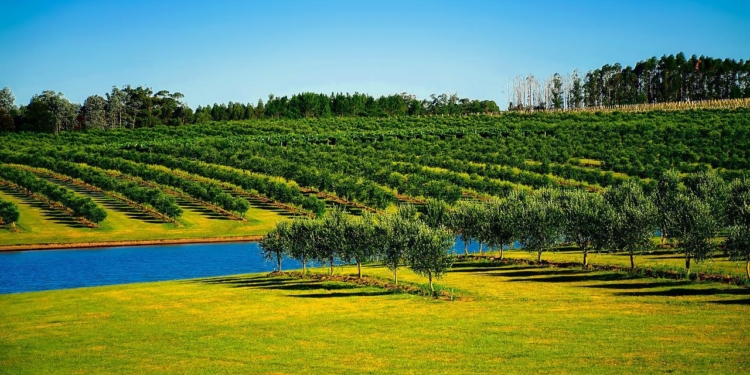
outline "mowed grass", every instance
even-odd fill
[[[700,272],[710,274],[733,275],[746,279],[745,262],[731,260],[727,257],[716,254],[713,258],[700,262],[691,259],[691,273]],[[658,250],[648,253],[636,254],[634,259],[636,267],[668,268],[680,271],[685,269],[685,262],[684,255],[672,250]],[[630,259],[628,253],[602,253],[590,252],[588,256],[589,264],[618,265],[630,268]],[[581,250],[561,250],[542,253],[542,260],[554,262],[582,262],[583,256]],[[521,259],[536,260],[537,256],[536,252],[529,252],[516,250],[512,251],[504,250],[504,256]]]
[[[251,207],[246,214],[246,221],[229,220],[199,207],[181,205],[184,212],[179,221],[181,225],[159,222],[144,214],[133,209],[110,197],[95,193],[85,193],[90,196],[107,211],[107,218],[96,228],[82,227],[72,220],[63,216],[24,196],[16,194],[6,189],[0,189],[0,198],[17,204],[21,213],[17,226],[20,231],[14,233],[0,228],[0,245],[55,243],[65,243],[170,239],[220,237],[262,235],[272,228],[282,217],[275,211]]]
[[[747,289],[718,284],[642,278],[633,280],[625,274],[524,266],[503,266],[481,263],[460,263],[439,283],[462,297],[459,301],[441,301],[415,295],[391,294],[372,287],[254,275],[64,290],[0,296],[0,373],[206,373],[279,374],[378,373],[400,374],[479,373],[641,374],[674,373],[742,373],[750,370],[750,294]],[[388,278],[388,270],[368,265],[364,273]],[[425,281],[402,269],[401,279],[421,283]],[[354,267],[338,267],[336,273],[354,273]]]

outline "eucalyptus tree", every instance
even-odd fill
[[[527,251],[537,251],[537,261],[541,261],[541,256],[544,251],[550,249],[557,244],[562,234],[564,222],[564,216],[560,202],[560,194],[559,190],[551,188],[543,188],[536,191],[523,202],[520,218],[520,242]]]
[[[563,234],[566,239],[574,242],[581,248],[583,255],[582,268],[588,267],[588,252],[598,236],[601,236],[601,232],[606,230],[606,205],[602,196],[597,193],[590,193],[583,190],[569,190],[562,193],[562,210],[564,217]]]
[[[92,95],[87,98],[80,110],[83,120],[83,127],[86,129],[105,129],[107,126],[107,115],[106,111],[108,102],[104,98],[98,95]]]
[[[48,90],[33,96],[28,106],[25,107],[23,127],[23,130],[50,132],[58,134],[63,130],[71,130],[76,127],[77,121],[78,105],[70,102],[62,93]]]
[[[428,277],[430,290],[434,293],[433,279],[439,279],[449,270],[453,263],[455,258],[451,251],[455,243],[455,238],[446,228],[432,228],[420,223],[415,230],[413,244],[408,250],[406,255],[408,267],[418,275]]]
[[[348,216],[344,221],[343,226],[344,237],[346,244],[341,258],[346,261],[355,261],[357,266],[358,273],[358,277],[362,278],[362,263],[372,258],[377,245],[376,238],[375,216],[365,211],[361,217]]]
[[[16,99],[11,89],[6,86],[0,92],[0,111],[3,111],[8,114],[17,109],[15,102]]]
[[[11,202],[0,199],[0,221],[5,224],[9,226],[11,229],[15,229],[15,225],[19,218],[20,214],[17,206]]]
[[[612,211],[606,222],[608,229],[609,238],[608,242],[615,250],[625,251],[630,255],[631,271],[635,269],[634,258],[635,253],[651,247],[651,238],[657,225],[656,207],[653,202],[643,191],[640,185],[630,179],[617,186],[608,188],[602,195]]]

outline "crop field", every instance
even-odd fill
[[[462,202],[483,202],[515,192],[547,188],[596,192],[631,181],[651,195],[657,188],[659,179],[667,169],[676,171],[681,178],[708,170],[727,182],[747,176],[750,169],[750,113],[747,108],[674,111],[505,114],[499,116],[364,118],[285,119],[74,133],[55,135],[32,133],[6,134],[0,140],[0,199],[19,206],[20,216],[14,228],[0,231],[0,245],[86,241],[216,237],[264,234],[283,217],[319,216],[332,207],[343,207],[350,212],[393,212],[398,204],[411,203],[420,207],[429,200],[441,200],[452,206]]]

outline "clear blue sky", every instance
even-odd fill
[[[357,91],[378,95],[407,91],[423,98],[432,93],[456,92],[462,97],[496,100],[501,107],[506,106],[505,91],[510,77],[532,73],[541,77],[578,68],[584,72],[607,63],[631,64],[648,57],[681,52],[723,58],[750,59],[750,1],[703,0],[557,1],[399,1],[319,0],[297,1],[131,1],[0,0],[0,87],[9,86],[16,94],[17,104],[27,104],[32,95],[48,89],[63,92],[71,101],[82,103],[89,94],[103,95],[114,85],[142,85],[183,93],[191,106],[234,101],[254,103],[272,93],[278,96],[307,91],[328,93]]]

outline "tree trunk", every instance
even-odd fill
[[[306,258],[304,255],[302,258],[302,272],[304,276],[307,272],[306,267]]]
[[[330,258],[330,275],[333,275],[334,271],[334,259],[332,255]]]
[[[541,260],[542,251],[540,249],[538,252],[537,262],[540,262]]]
[[[396,286],[398,282],[397,275],[397,269],[395,269],[393,271],[394,279],[394,283]]]
[[[503,260],[503,255],[504,257],[503,251],[503,247],[504,246],[500,245],[499,250],[499,259],[502,260]]]
[[[466,255],[470,254],[468,252],[468,242],[466,241],[464,241],[464,254]]]
[[[587,254],[588,256],[588,251],[585,247],[583,250],[583,269],[586,269],[588,266],[588,261]]]
[[[750,259],[748,259],[748,261],[746,263],[746,274],[749,280],[750,280]]]
[[[686,278],[689,279],[690,273],[690,266],[691,256],[690,256],[688,251],[686,251],[685,256],[685,262],[686,274]]]
[[[665,245],[666,239],[666,230],[664,225],[663,225],[660,227],[661,243],[662,246]]]
[[[362,271],[361,262],[359,261],[357,261],[358,273],[358,278],[362,278]]]
[[[277,266],[278,272],[280,272],[282,271],[281,266],[281,253],[277,253]]]
[[[481,254],[483,251],[483,244],[480,240],[479,245],[479,253]]]
[[[630,251],[629,252],[631,266],[630,271],[633,272],[635,267],[634,264],[634,255],[632,250]]]
[[[434,294],[434,289],[433,282],[432,273],[429,273],[428,275],[430,291]]]

